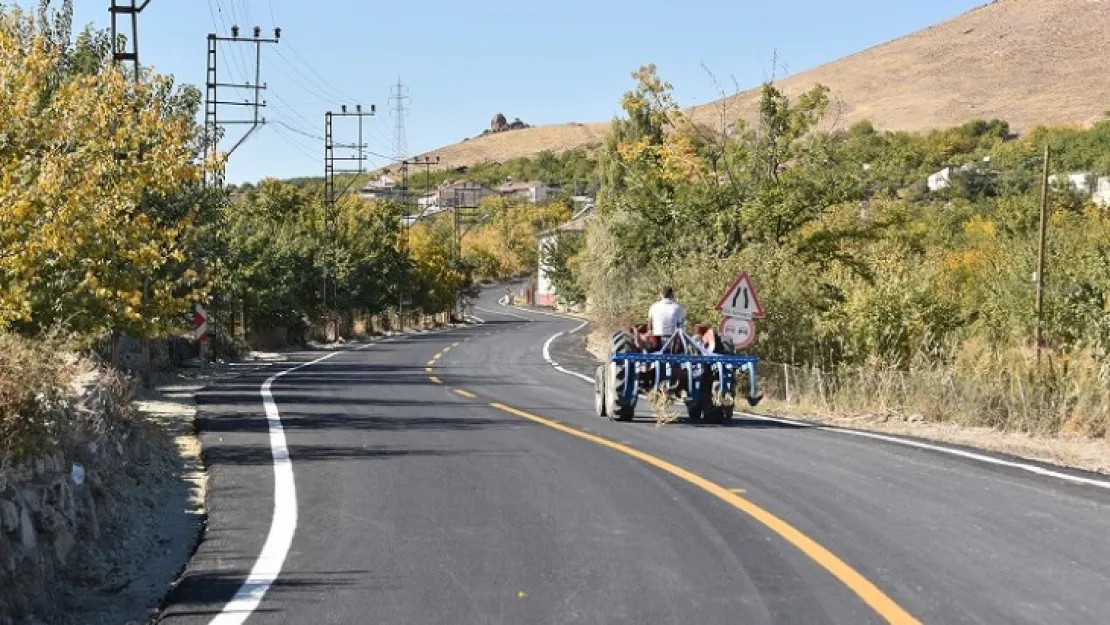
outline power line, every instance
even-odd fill
[[[208,3],[213,22],[214,32],[227,32],[229,29],[227,22],[224,17],[224,12],[220,0],[216,0],[216,4],[214,7],[212,0],[208,0]],[[229,77],[233,74],[227,60],[227,47],[220,41],[219,46],[220,53],[219,56]],[[247,73],[244,66],[239,57],[231,54],[231,59],[235,64],[239,72],[239,76],[246,76]]]
[[[281,64],[275,64],[281,74],[295,83],[307,93],[325,103],[333,103],[337,100],[334,95],[328,94],[314,86],[304,76],[276,47],[273,50],[289,69],[296,73],[301,77],[299,79],[295,76],[280,69]]]
[[[231,57],[242,77],[246,78],[249,74],[247,68],[249,64],[242,49],[236,46],[227,46],[224,42],[220,42],[220,46],[223,51],[220,56],[228,54],[226,51],[231,49]],[[223,0],[215,0],[217,9],[217,14],[223,29],[216,28],[216,32],[228,32],[234,27],[238,25],[233,18],[230,25],[225,17],[226,11],[223,4]]]
[[[287,46],[296,59],[305,67],[319,80],[319,84],[327,90],[332,92],[342,100],[355,101],[359,100],[345,93],[330,82],[319,73],[315,69],[312,64],[308,63],[293,45]]]
[[[286,46],[297,60],[314,75],[320,80],[319,85],[323,87],[322,92],[329,93],[328,101],[341,100],[357,101],[357,98],[352,98],[342,92],[316,71],[312,64],[306,62],[295,46],[289,42],[287,37]],[[268,0],[268,6],[272,22],[276,23],[276,18],[272,0]],[[293,63],[285,59],[288,64],[296,71],[296,68]]]
[[[283,108],[292,114],[311,126],[313,123],[310,119],[301,114],[295,107],[291,105],[282,97],[276,92],[271,92],[271,93],[277,101],[275,104],[278,108]]]
[[[311,160],[315,161],[318,157],[318,155],[314,154],[303,144],[288,135],[279,128],[275,126],[274,131],[283,141],[302,155]],[[275,122],[275,124],[279,124],[282,122]]]
[[[285,128],[290,131],[313,140],[323,141],[327,140],[324,137],[308,132],[288,123],[288,122],[281,120],[277,120],[272,123],[274,123]]]
[[[242,4],[242,13],[244,22],[248,24],[252,21],[249,6],[249,2],[246,0],[239,0]],[[236,0],[232,0],[233,3]]]

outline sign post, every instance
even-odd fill
[[[726,291],[716,306],[716,310],[722,313],[723,317],[719,329],[719,333],[732,341],[736,349],[744,349],[754,342],[756,334],[754,320],[764,318],[764,312],[753,284],[747,272],[743,272]]]

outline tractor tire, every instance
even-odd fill
[[[720,408],[721,413],[721,417],[720,417],[722,425],[728,425],[732,423],[734,415],[734,406],[725,406]]]
[[[729,424],[732,420],[734,411],[734,406],[718,406],[714,404],[713,399],[712,387],[714,382],[714,376],[707,371],[701,381],[699,396],[688,405],[688,411],[691,416],[691,420],[695,420],[694,413],[697,412],[699,418],[706,423],[717,425]]]
[[[625,353],[637,351],[635,341],[631,333],[624,331],[618,331],[611,334],[610,347],[611,353]]]
[[[634,416],[638,395],[634,395],[630,404],[626,405],[621,402],[620,391],[624,384],[624,367],[612,362],[607,365],[608,370],[605,382],[606,388],[606,402],[605,411],[610,420],[621,421],[631,421]]]
[[[706,420],[711,423],[717,425],[727,425],[732,422],[734,414],[734,406],[712,406],[706,413]]]
[[[686,406],[688,417],[691,422],[702,422],[703,412],[702,406],[699,401],[693,400],[687,400]]]
[[[611,362],[604,366],[608,368],[605,384],[605,413],[611,420],[622,421],[632,421],[638,397],[638,393],[634,395],[629,405],[623,405],[619,394],[624,385],[625,370],[623,366],[617,363]],[[611,335],[610,345],[611,353],[633,353],[638,351],[632,334],[625,331],[618,331]]]
[[[595,371],[594,381],[595,383],[595,412],[598,417],[607,417],[607,386],[606,365],[598,365]]]

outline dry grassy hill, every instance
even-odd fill
[[[1102,117],[1110,108],[1110,81],[1104,71],[1110,57],[1110,0],[998,0],[957,18],[851,56],[778,81],[779,86],[793,96],[820,82],[831,89],[835,102],[826,125],[844,127],[856,121],[869,120],[879,129],[918,131],[957,125],[976,118],[1008,120],[1018,132],[1039,125],[1087,124]],[[533,155],[544,150],[558,151],[602,143],[608,127],[608,122],[545,126],[484,136],[430,152],[454,166]],[[760,94],[756,88],[713,103],[696,107],[691,111],[696,120],[718,126],[723,106],[729,117],[752,118]]]

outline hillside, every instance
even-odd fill
[[[998,0],[954,19],[848,57],[780,80],[778,85],[792,96],[820,83],[831,88],[835,104],[825,124],[842,127],[866,119],[881,129],[919,131],[957,125],[976,118],[1003,118],[1018,132],[1039,125],[1088,124],[1110,110],[1110,82],[1102,78],[1104,60],[1110,57],[1110,3],[1093,0]],[[544,126],[480,137],[430,152],[452,166],[466,165],[600,144],[604,139],[609,122]],[[759,97],[758,88],[690,110],[697,121],[718,126],[723,105],[731,117],[753,117]]]

